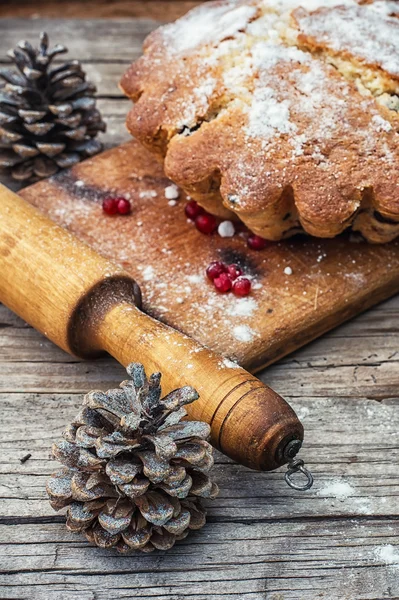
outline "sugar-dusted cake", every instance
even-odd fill
[[[399,2],[380,0],[361,2],[353,0],[227,0],[202,4],[174,23],[159,28],[145,40],[143,56],[130,67],[121,82],[122,89],[135,103],[126,120],[130,132],[163,161],[166,174],[211,213],[224,217],[238,216],[252,231],[266,238],[277,240],[303,230],[314,236],[334,237],[350,226],[371,242],[388,242],[399,234]]]

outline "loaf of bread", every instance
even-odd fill
[[[399,235],[399,2],[386,0],[359,2],[355,0],[225,0],[201,4],[184,17],[153,32],[145,41],[143,56],[130,67],[121,81],[121,88],[135,103],[127,118],[128,130],[163,161],[166,174],[211,213],[226,218],[239,218],[256,234],[272,240],[282,239],[301,231],[320,237],[334,237],[349,227],[374,243],[389,242]]]

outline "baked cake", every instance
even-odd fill
[[[144,55],[130,67],[121,82],[122,89],[135,103],[128,116],[127,125],[130,132],[163,161],[166,174],[211,213],[224,218],[239,217],[254,233],[275,241],[303,230],[314,236],[334,237],[348,227],[360,232],[369,242],[389,242],[399,234],[399,2],[380,0],[358,2],[354,0],[226,0],[202,4],[182,18],[151,33],[144,43]]]

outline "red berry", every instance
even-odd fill
[[[119,214],[124,215],[129,214],[131,210],[131,203],[126,199],[122,198],[118,198],[117,200],[116,198],[117,205],[117,209]]]
[[[227,273],[221,273],[220,276],[214,279],[213,283],[218,292],[223,293],[225,293],[231,290],[232,284],[231,280],[228,275]]]
[[[196,202],[196,201],[192,200],[186,204],[185,209],[185,213],[186,215],[189,219],[195,221],[196,217],[205,212],[203,208]]]
[[[227,267],[227,272],[231,280],[234,281],[238,277],[242,275],[242,270],[239,266],[235,264],[232,264]]]
[[[195,220],[195,224],[197,228],[201,233],[206,234],[210,234],[214,232],[217,226],[217,221],[213,215],[206,213],[204,213],[197,216]]]
[[[117,213],[118,211],[118,203],[117,199],[113,198],[105,198],[102,204],[102,207],[104,212],[109,215],[113,215]]]
[[[206,270],[206,274],[209,279],[213,281],[213,280],[221,275],[221,274],[226,272],[226,265],[223,263],[219,261],[215,261],[210,263]]]
[[[249,294],[251,290],[251,281],[248,279],[244,277],[238,277],[233,283],[232,285],[233,293],[237,296],[243,297],[249,295]]]
[[[247,238],[247,243],[248,247],[254,250],[263,250],[269,244],[268,240],[266,240],[258,235],[252,234]]]

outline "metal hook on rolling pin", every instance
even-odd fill
[[[306,491],[312,487],[314,481],[313,476],[309,470],[304,467],[304,461],[301,459],[294,459],[288,464],[288,468],[286,472],[284,477],[287,484],[292,488],[299,491]],[[299,484],[295,483],[291,476],[299,472],[305,475],[307,481],[303,484]]]
[[[287,444],[283,454],[285,459],[288,460],[287,470],[284,476],[286,483],[292,488],[299,491],[306,491],[312,487],[314,480],[312,473],[304,467],[304,461],[295,457],[302,445],[301,440],[293,440]],[[291,476],[300,472],[306,477],[305,483],[301,484],[296,483]]]

